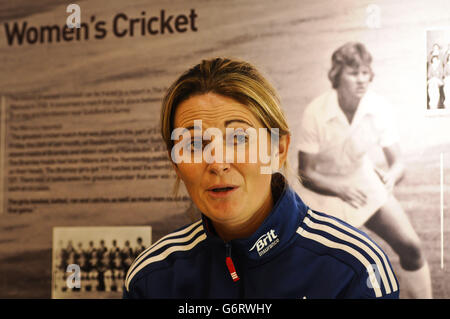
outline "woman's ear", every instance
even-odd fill
[[[287,159],[289,147],[290,145],[290,134],[285,134],[287,135],[280,136],[279,143],[279,154],[278,152],[279,160],[279,167],[283,167],[283,166]]]

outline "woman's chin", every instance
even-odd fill
[[[207,215],[212,221],[224,224],[225,223],[232,222],[230,221],[235,220],[238,214],[236,210],[229,207],[222,207],[224,208],[219,208],[209,209]]]

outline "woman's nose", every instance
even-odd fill
[[[230,168],[230,163],[225,163],[227,162],[221,163],[215,162],[210,164],[209,165],[209,171],[214,174],[220,176],[228,172]]]

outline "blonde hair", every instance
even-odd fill
[[[286,118],[280,106],[280,100],[275,90],[256,68],[247,62],[225,58],[214,58],[208,60],[204,60],[182,74],[168,89],[163,99],[161,114],[161,133],[169,154],[174,144],[171,134],[174,129],[174,117],[177,106],[182,102],[193,96],[209,93],[214,93],[231,98],[244,105],[260,120],[267,129],[278,128],[280,136],[291,135]],[[285,174],[294,174],[286,159],[282,168]],[[178,177],[174,186],[174,195],[178,193],[180,180]]]
[[[372,60],[372,56],[363,44],[358,42],[348,42],[343,45],[334,51],[331,58],[332,64],[331,68],[328,73],[328,77],[331,82],[334,89],[338,88],[340,83],[340,76],[344,67],[347,66],[354,68],[356,68],[362,65],[369,67],[371,76],[370,81],[373,81],[374,73],[371,67]]]

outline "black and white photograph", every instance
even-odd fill
[[[438,28],[426,31],[427,65],[427,108],[429,115],[444,114],[450,114],[450,28]]]
[[[372,68],[372,56],[363,43],[357,42],[348,42],[339,47],[333,52],[328,76],[333,88],[313,100],[304,111],[298,134],[298,144],[299,172],[303,178],[303,198],[311,208],[320,211],[331,211],[333,215],[359,228],[364,226],[382,238],[395,252],[399,257],[403,280],[402,285],[403,291],[409,294],[410,298],[431,299],[432,293],[430,270],[422,246],[421,241],[395,193],[395,186],[401,182],[405,176],[405,165],[401,157],[401,147],[392,105],[382,97],[371,90],[370,86],[375,74]],[[369,155],[380,148],[385,158],[376,165]]]
[[[125,275],[132,263],[151,243],[151,227],[79,227],[54,227],[53,232],[52,273],[52,298],[62,299],[67,298],[91,299],[104,298],[122,298]]]

